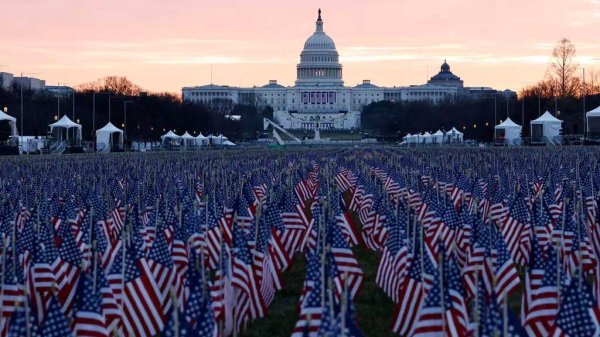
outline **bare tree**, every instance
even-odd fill
[[[82,84],[78,86],[78,90],[83,91],[95,91],[97,92],[102,91],[115,93],[116,95],[133,96],[139,95],[139,93],[143,91],[139,86],[135,84],[130,81],[125,77],[113,76],[109,76],[89,83]]]
[[[578,68],[578,64],[575,59],[576,53],[576,49],[573,43],[568,38],[562,38],[554,49],[552,55],[553,59],[551,67],[552,68],[553,76],[557,81],[559,85],[559,92],[561,97],[574,96],[577,92],[579,82],[575,74]]]
[[[600,71],[599,71],[595,69],[591,69],[588,74],[589,74],[589,80],[590,81],[586,80],[586,91],[587,95],[595,95],[600,94]]]

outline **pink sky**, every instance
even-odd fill
[[[261,85],[274,78],[284,85],[293,85],[296,65],[305,39],[313,33],[317,8],[322,8],[326,32],[335,40],[344,68],[345,85],[354,85],[365,79],[384,86],[420,84],[439,70],[440,65],[446,58],[454,71],[470,86],[492,86],[499,89],[509,88],[515,90],[538,80],[544,75],[552,48],[561,37],[568,37],[576,44],[580,63],[588,69],[600,69],[600,46],[597,33],[600,22],[600,0],[368,0],[289,1],[261,0],[102,0],[1,0],[0,10],[2,14],[0,36],[0,71],[38,73],[49,84],[65,83],[72,86],[110,75],[126,76],[148,90],[179,93],[182,86],[210,84],[210,69],[213,65],[213,83],[241,86]]]

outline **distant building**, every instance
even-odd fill
[[[12,87],[14,82],[14,77],[12,74],[4,72],[0,72],[0,88],[2,88],[4,90],[11,90]]]
[[[14,83],[19,87],[21,87],[26,90],[38,91],[42,91],[45,90],[45,80],[29,77],[14,77]]]
[[[70,87],[66,86],[46,86],[45,90],[51,94],[52,94],[56,96],[67,96],[73,93],[74,89]]]
[[[345,86],[342,78],[343,68],[334,41],[324,31],[321,13],[319,9],[315,32],[306,40],[297,65],[297,78],[294,86],[286,87],[279,84],[274,79],[262,87],[244,88],[218,85],[214,84],[182,88],[182,98],[184,102],[199,103],[226,114],[230,112],[236,104],[247,104],[260,107],[269,106],[273,108],[275,122],[287,129],[343,129],[347,130],[360,128],[360,115],[363,107],[372,103],[386,100],[398,102],[403,101],[427,101],[438,104],[444,101],[454,101],[461,97],[478,99],[484,96],[494,95],[504,92],[491,89],[483,95],[479,89],[464,87],[462,80],[450,71],[450,66],[444,61],[439,73],[432,77],[426,84],[394,87],[380,87],[367,80],[353,87]]]

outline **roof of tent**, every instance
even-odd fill
[[[600,117],[600,106],[597,108],[587,112],[586,115],[586,117]]]
[[[433,135],[438,136],[442,136],[445,134],[440,130],[436,131]]]
[[[543,115],[534,120],[533,120],[529,123],[534,124],[554,123],[562,123],[563,121],[558,119],[555,117],[551,115],[549,111],[546,111]]]
[[[450,133],[458,134],[459,135],[463,135],[463,133],[459,131],[454,127],[450,130]]]
[[[197,138],[191,135],[186,131],[184,135],[181,136],[181,138],[188,139],[195,139]]]
[[[523,128],[519,125],[515,123],[509,118],[508,117],[505,121],[495,126],[496,129],[518,128],[520,129]]]
[[[223,145],[233,146],[236,145],[236,144],[228,140],[225,140],[223,143]]]
[[[197,137],[196,135],[196,139],[209,139],[203,135],[202,134],[201,132]]]
[[[432,135],[428,132],[426,132],[421,136],[425,137],[429,137]]]
[[[160,137],[161,139],[170,138],[178,139],[182,137],[178,135],[173,132],[174,131],[169,130],[169,132],[164,135]]]
[[[16,122],[16,118],[11,116],[7,114],[2,111],[0,111],[0,121],[7,120],[14,122]]]
[[[65,128],[71,128],[75,127],[77,128],[81,128],[81,125],[76,123],[69,119],[67,115],[64,115],[61,119],[56,122],[49,125],[52,128],[60,127]]]
[[[111,133],[118,132],[122,133],[123,131],[115,126],[110,122],[108,122],[105,126],[100,129],[96,130],[96,133],[103,132],[107,132]]]

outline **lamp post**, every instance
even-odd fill
[[[92,110],[93,117],[92,120],[92,126],[94,136],[95,134],[96,127],[95,126],[96,118],[96,106],[95,104],[96,100],[95,98],[97,94],[104,95],[109,95],[109,103],[110,101],[110,93],[104,92],[95,92],[95,90],[92,94],[92,102],[93,105]]]
[[[24,133],[23,126],[23,87],[24,83],[23,76],[26,75],[36,75],[39,73],[25,73],[21,72],[21,81],[23,81],[20,86],[20,128],[21,136],[23,136],[23,131]]]
[[[130,100],[128,101],[124,101],[124,121],[123,125],[124,133],[124,137],[127,138],[127,104],[132,103],[134,103],[135,102]]]

